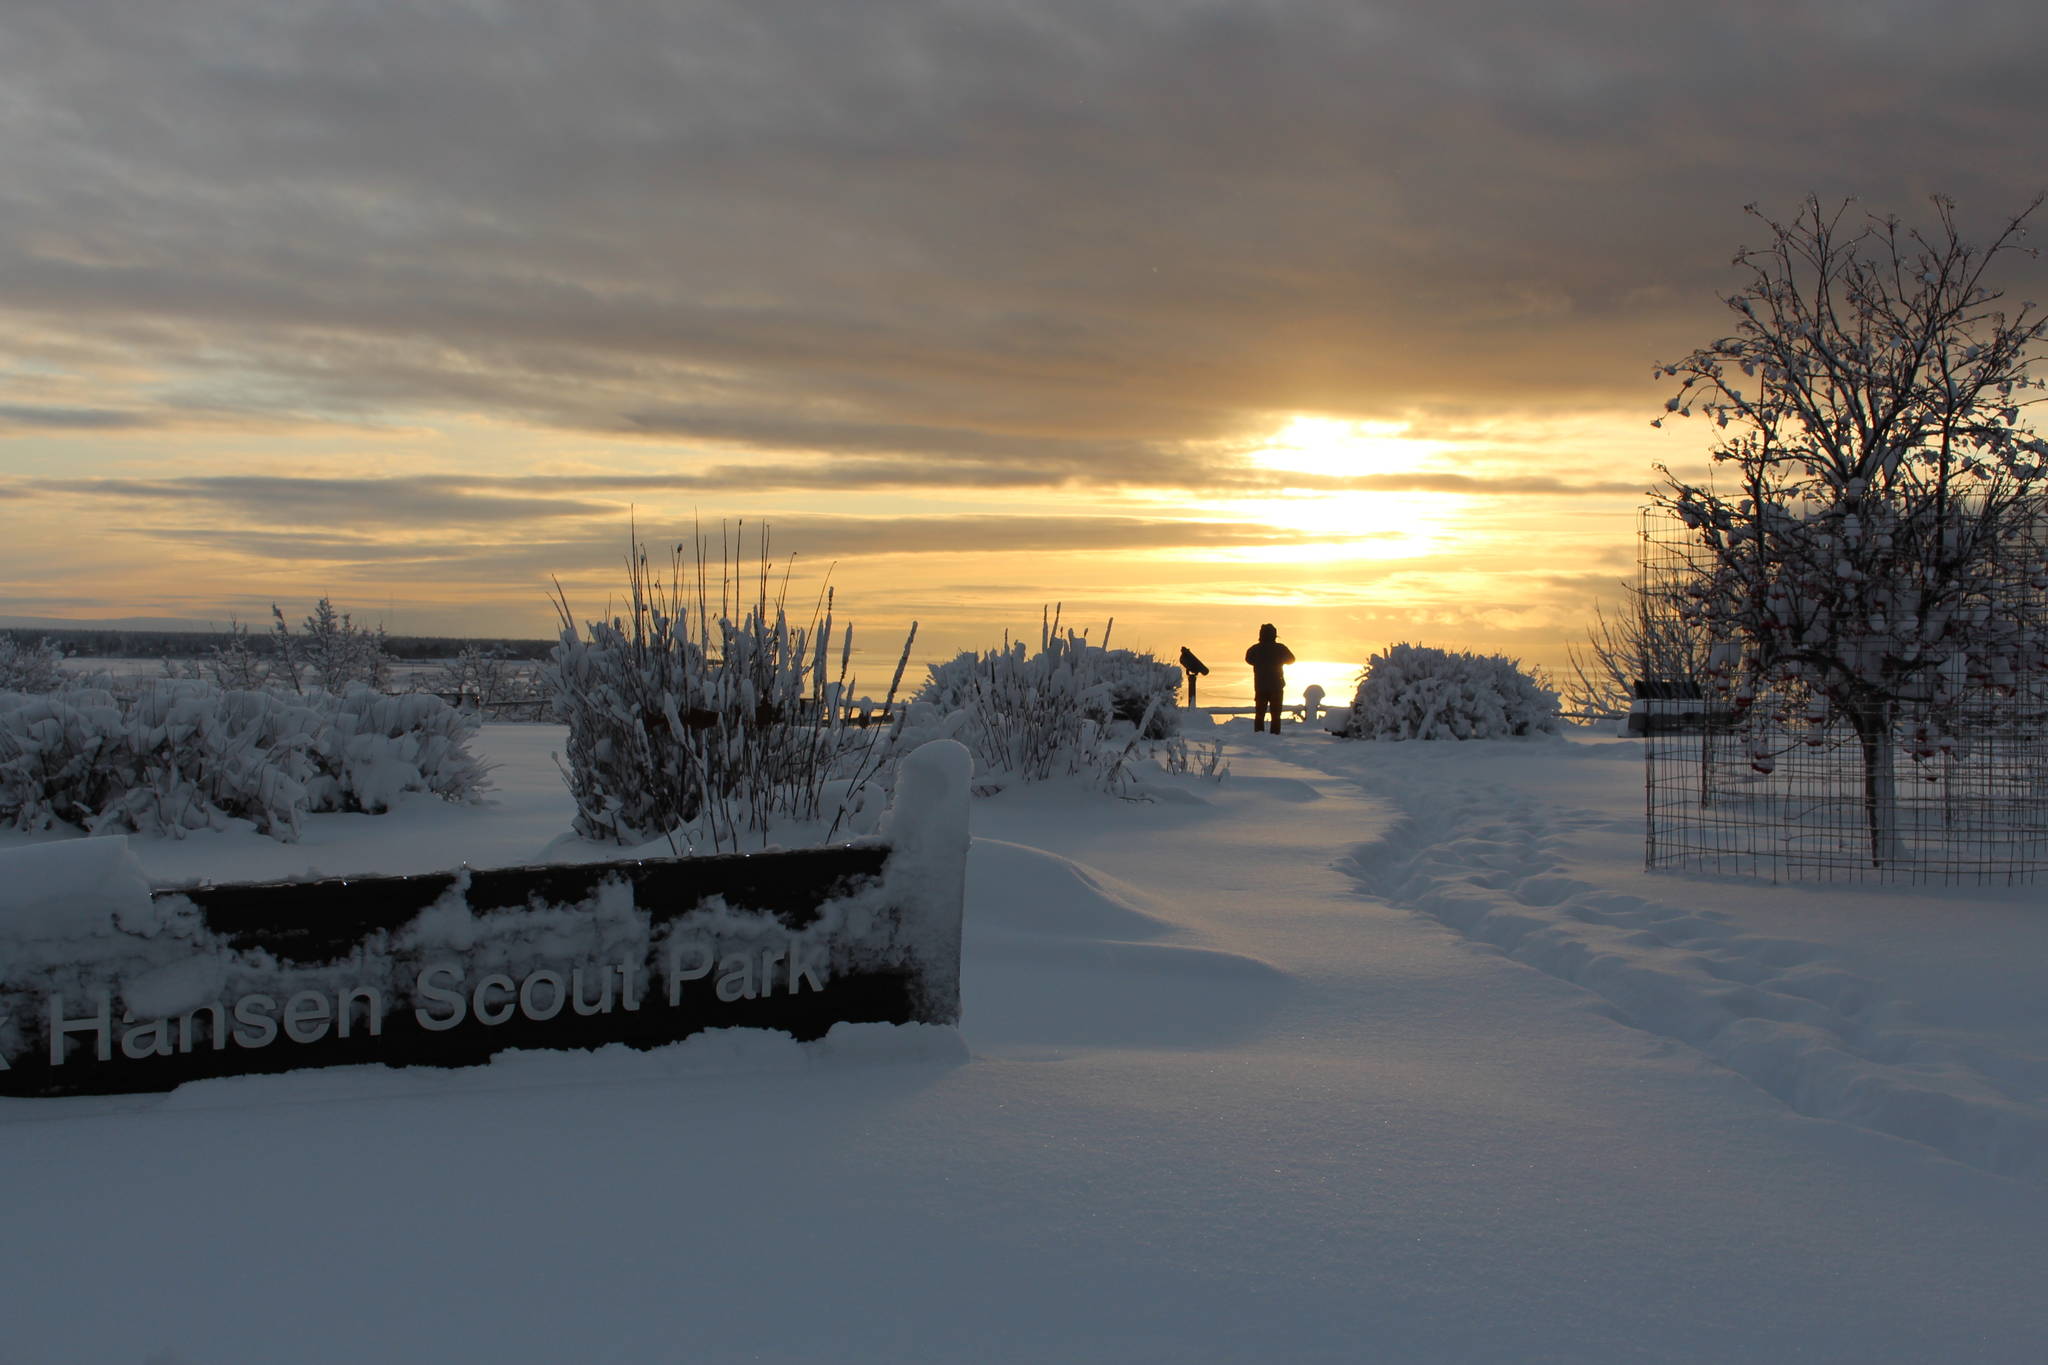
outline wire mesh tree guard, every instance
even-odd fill
[[[1642,679],[1635,706],[1645,751],[1646,864],[1649,868],[1766,877],[1774,881],[1872,881],[1950,884],[2031,884],[2048,866],[2048,644],[2030,626],[2048,614],[2048,513],[2029,508],[2003,552],[1984,566],[1979,596],[1987,611],[2007,617],[1984,638],[2002,641],[1997,653],[1959,649],[1899,686],[1886,727],[1854,726],[1842,705],[1799,676],[1760,676],[1745,668],[1740,638],[1709,639],[1701,677]],[[1641,514],[1640,607],[1651,625],[1669,627],[1716,619],[1695,601],[1713,579],[1696,533],[1660,509]],[[2026,629],[2010,629],[2014,614],[2028,619]],[[2041,642],[2013,649],[2014,638]]]

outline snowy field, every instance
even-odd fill
[[[1627,740],[1350,744],[1312,732],[1260,737],[1232,726],[1227,782],[1159,780],[1145,804],[1051,783],[975,802],[961,1029],[847,1028],[812,1046],[765,1034],[712,1034],[654,1053],[518,1054],[470,1071],[343,1070],[206,1082],[153,1097],[0,1102],[0,1365],[243,1365],[250,1362],[1071,1361],[2041,1362],[2048,1349],[2048,912],[2042,891],[1789,887],[1643,873],[1640,752]],[[489,726],[480,744],[498,765],[496,798],[475,808],[415,799],[390,816],[314,815],[296,846],[244,834],[134,843],[160,880],[404,871],[607,855],[572,841],[552,726]]]

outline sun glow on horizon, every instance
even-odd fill
[[[1320,476],[1340,477],[1413,471],[1428,458],[1450,448],[1450,443],[1405,435],[1412,425],[1406,422],[1358,421],[1296,414],[1250,457],[1262,469]]]
[[[1359,421],[1296,414],[1249,456],[1254,466],[1282,477],[1271,492],[1209,501],[1202,510],[1253,521],[1315,540],[1236,547],[1215,557],[1241,562],[1302,563],[1335,560],[1420,558],[1439,552],[1449,539],[1461,495],[1448,493],[1289,486],[1283,477],[1289,473],[1325,479],[1413,471],[1450,446],[1445,442],[1405,437],[1408,423]]]

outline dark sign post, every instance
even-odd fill
[[[0,861],[33,889],[38,858],[82,886],[78,904],[10,906],[0,897],[0,1095],[43,1096],[164,1090],[203,1077],[349,1064],[468,1066],[510,1048],[654,1047],[715,1026],[780,1029],[803,1041],[823,1036],[837,1021],[953,1024],[959,1017],[959,952],[966,844],[967,754],[947,740],[907,757],[882,839],[800,851],[157,890],[139,886],[125,839],[86,840],[21,850]]]

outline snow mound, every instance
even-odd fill
[[[970,852],[962,997],[962,1029],[974,1046],[1196,1047],[1230,1043],[1257,1032],[1294,982],[1289,975],[1259,959],[1200,946],[1152,941],[1180,931],[1143,907],[1147,893],[1068,858],[1021,844],[977,837]]]
[[[1167,921],[1141,908],[1147,893],[1067,858],[1025,845],[977,836],[972,843],[968,859],[969,935],[996,932],[1104,939],[1153,939],[1169,931]]]

